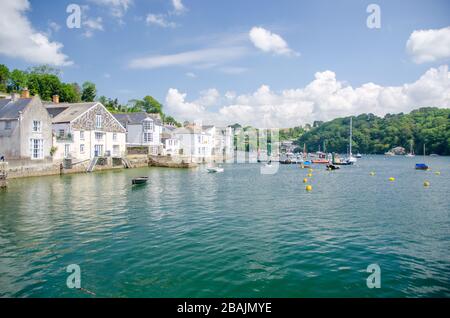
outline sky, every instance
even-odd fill
[[[62,69],[62,80],[68,82],[92,81],[97,84],[98,93],[125,103],[129,100],[151,95],[163,103],[165,112],[176,117],[179,121],[196,120],[219,125],[238,123],[260,127],[285,128],[343,116],[371,113],[382,116],[388,113],[408,112],[422,106],[450,107],[450,77],[448,67],[450,60],[450,2],[443,0],[418,1],[414,0],[367,1],[345,0],[338,1],[262,0],[44,0],[0,0],[0,64],[5,64],[11,69],[22,69],[41,64],[50,64]],[[79,27],[73,27],[75,12],[71,4],[80,9]]]

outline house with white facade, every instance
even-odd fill
[[[180,141],[180,151],[179,149],[180,156],[186,157],[190,159],[190,161],[196,162],[209,161],[211,160],[214,153],[214,135],[215,131],[214,126],[202,126],[190,125],[185,127],[176,129],[173,132],[173,137]]]
[[[172,125],[163,125],[162,129],[161,140],[162,143],[164,147],[163,151],[163,155],[175,157],[173,156],[179,156],[180,154],[180,140],[175,137],[173,133],[173,132],[178,128]]]
[[[134,113],[113,114],[114,116],[122,125],[126,130],[126,143],[127,147],[149,147],[149,154],[158,155],[162,150],[163,145],[161,141],[162,125],[161,120],[154,114],[149,114],[145,112],[138,112]]]
[[[233,144],[234,146],[234,142],[233,129],[230,127],[215,127],[214,139],[214,151],[215,155],[218,160],[222,159],[224,160],[232,158],[234,149]]]
[[[100,157],[105,157],[122,158],[126,153],[126,130],[106,108],[100,102],[80,103],[58,103],[58,98],[54,98],[53,103],[46,104],[45,106],[52,119],[52,125],[54,137],[54,146],[56,149],[54,156],[55,159],[72,159],[76,161],[81,161],[90,160]]]
[[[51,160],[52,135],[51,124],[51,118],[42,103],[38,96],[30,97],[27,89],[23,91],[20,97],[16,94],[12,94],[10,98],[0,99],[0,157],[4,156],[5,160],[26,160],[41,161],[46,159]]]

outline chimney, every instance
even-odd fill
[[[59,95],[53,95],[52,98],[53,103],[55,104],[59,104]]]
[[[16,102],[20,97],[20,94],[16,93],[11,93],[11,100],[12,102]]]
[[[30,94],[28,88],[24,88],[21,93],[21,98],[30,98]]]

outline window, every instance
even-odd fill
[[[43,157],[43,139],[30,139],[30,151],[31,159],[42,159]]]
[[[64,129],[60,129],[58,135],[59,133],[59,137],[63,138],[65,135],[65,130]]]
[[[41,132],[41,121],[33,121],[33,125],[32,130],[34,132]]]
[[[95,139],[98,140],[102,140],[103,138],[103,133],[96,132],[95,135]]]
[[[84,144],[80,144],[80,153],[83,154],[84,154],[85,150],[85,145]]]
[[[80,140],[84,140],[85,138],[84,131],[80,131]]]
[[[113,141],[117,141],[117,133],[113,133]]]
[[[198,143],[201,143],[201,136],[198,136]]]
[[[96,128],[102,128],[102,115],[96,115]]]
[[[153,141],[153,134],[151,133],[144,133],[144,143],[154,142]]]
[[[145,120],[143,123],[144,130],[147,131],[153,131],[153,122],[150,120]]]
[[[117,156],[120,155],[120,146],[118,145],[114,145],[113,148],[113,155]]]
[[[11,130],[11,121],[6,121],[5,124],[5,128],[3,129],[7,130]]]

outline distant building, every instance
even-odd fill
[[[52,117],[52,124],[54,136],[54,145],[56,148],[54,159],[76,159],[81,161],[95,158],[96,157],[123,157],[126,153],[126,130],[116,118],[99,102],[81,103],[59,103],[59,98],[54,95],[53,102],[45,105],[48,112]]]
[[[52,146],[52,141],[51,118],[42,103],[38,96],[30,98],[28,90],[24,90],[21,96],[14,94],[9,98],[0,99],[0,156],[5,156],[5,160],[16,159],[23,159],[38,160],[51,159],[50,151]]]
[[[180,155],[180,140],[175,137],[173,133],[177,128],[175,126],[171,125],[163,125],[162,129],[161,140],[162,143],[164,147],[163,154],[165,155],[172,156],[176,156]]]
[[[189,125],[191,126],[175,129],[172,136],[180,141],[180,150],[179,152],[181,156],[187,156],[193,161],[198,162],[210,160],[214,152],[214,135],[215,131],[214,126],[206,126],[202,127],[194,125]]]
[[[162,147],[161,137],[162,129],[162,124],[160,118],[153,114],[149,114],[145,112],[138,112],[134,113],[113,114],[114,116],[126,129],[126,141],[127,147],[141,146],[142,147],[149,147],[149,154],[158,155]]]
[[[232,157],[233,152],[234,148],[233,149],[234,141],[233,128],[229,127],[215,127],[214,140],[214,152],[215,156],[219,159],[227,159]]]

